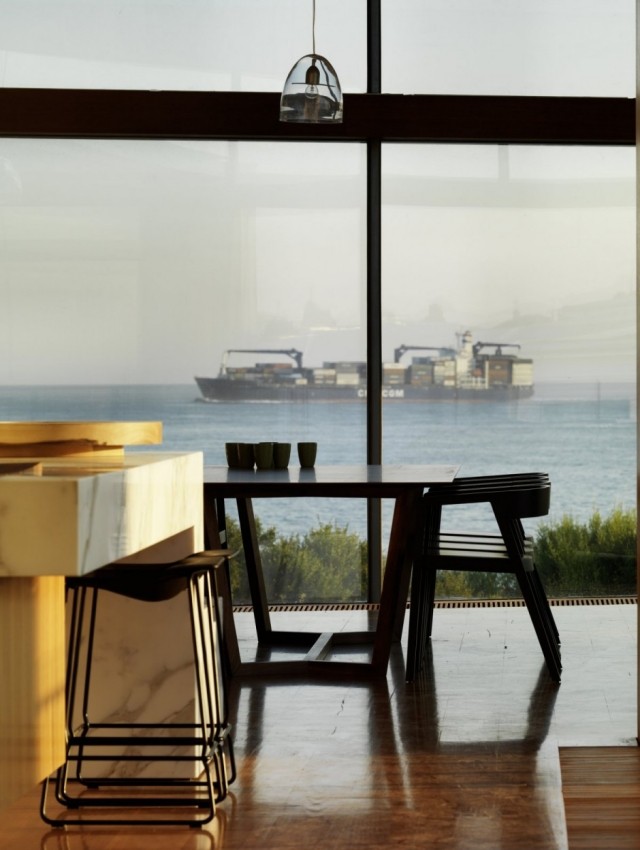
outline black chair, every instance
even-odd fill
[[[222,683],[220,651],[221,637],[214,577],[215,570],[227,568],[227,552],[205,551],[171,564],[143,565],[111,565],[81,578],[67,578],[67,592],[72,595],[66,683],[67,740],[65,761],[54,777],[44,780],[41,801],[41,817],[51,825],[175,825],[202,826],[214,817],[216,804],[225,798],[236,773],[225,691]],[[162,723],[92,722],[90,715],[91,677],[99,596],[105,591],[151,604],[186,593],[191,635],[195,676],[196,720],[192,723]],[[50,784],[54,786],[56,800],[66,810],[53,818],[47,811]],[[169,764],[177,775],[145,776],[144,772],[153,762],[162,765],[160,770],[170,774]],[[106,764],[117,762],[125,767],[117,774],[104,775]],[[179,629],[180,622],[166,624],[169,630]],[[184,770],[174,768],[182,763]]]
[[[425,514],[424,544],[421,561],[414,569],[412,579],[406,680],[412,681],[423,666],[426,646],[431,636],[437,574],[439,570],[509,573],[515,575],[527,607],[550,674],[554,681],[559,682],[561,675],[560,640],[558,630],[542,583],[533,559],[533,540],[524,533],[522,518],[548,515],[551,485],[547,473],[525,473],[455,479],[452,483],[432,486],[424,496]],[[443,508],[450,505],[464,505],[474,503],[489,503],[498,526],[498,534],[481,534],[442,531],[441,527]]]

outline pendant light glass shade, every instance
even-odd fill
[[[304,56],[296,62],[286,79],[280,102],[280,121],[299,123],[341,123],[343,119],[343,95],[337,75],[329,60],[320,55],[313,53]]]

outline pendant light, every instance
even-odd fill
[[[283,90],[280,103],[280,121],[286,122],[323,124],[328,123],[343,123],[343,97],[338,77],[331,63],[324,57],[315,52],[315,0],[313,0],[312,37],[312,52],[299,59],[288,74]]]

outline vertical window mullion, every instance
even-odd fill
[[[381,280],[381,141],[369,140],[367,144],[367,368],[367,463],[378,464],[382,462],[382,333]],[[368,599],[372,602],[379,601],[382,581],[381,508],[380,499],[368,501]],[[367,60],[367,93],[381,93],[381,0],[368,0],[367,7],[368,39]]]

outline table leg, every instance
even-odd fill
[[[424,524],[421,507],[422,503],[422,489],[410,489],[396,499],[385,568],[380,606],[373,651],[372,666],[381,672],[385,672],[388,665],[392,642],[400,640],[404,623],[412,566],[419,553]]]
[[[213,497],[209,493],[205,486],[203,497],[204,519],[203,523],[204,531],[204,539],[205,549],[218,549],[227,546],[225,517],[224,512],[224,501]]]
[[[233,617],[224,618],[225,636],[232,658],[232,672],[241,675],[301,673],[314,671],[322,675],[377,676],[386,674],[393,642],[400,640],[404,623],[412,566],[419,553],[424,523],[422,513],[422,487],[409,489],[396,499],[389,544],[376,632],[340,632],[333,634],[302,632],[274,631],[271,624],[252,500],[248,498],[236,499],[258,642],[264,646],[310,647],[306,656],[297,660],[267,661],[240,663]],[[372,663],[325,659],[332,647],[373,642]],[[205,486],[205,528],[208,546],[220,544],[221,540],[218,513],[224,510],[224,505],[216,511],[216,498],[208,498]],[[221,594],[231,605],[230,592],[227,584]],[[231,634],[227,638],[227,625]]]
[[[246,564],[247,574],[254,612],[257,635],[259,643],[268,643],[269,636],[272,632],[258,539],[252,503],[251,498],[237,498],[237,506]]]
[[[256,630],[259,644],[266,646],[304,647],[311,646],[321,637],[321,633],[282,631],[272,629],[262,563],[252,503],[251,498],[237,498],[237,505],[250,592],[252,600]]]

